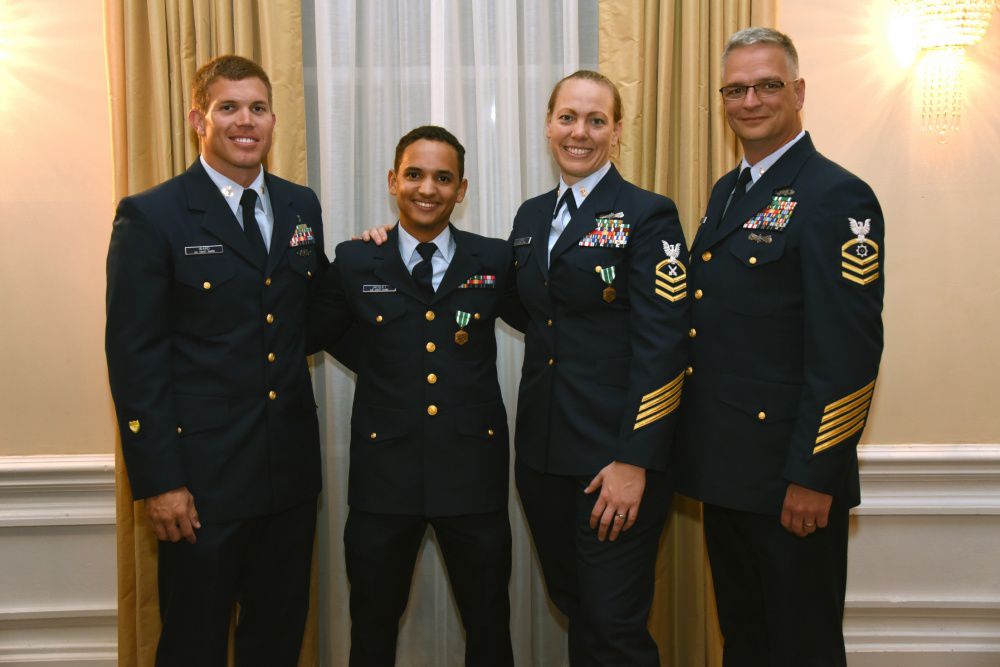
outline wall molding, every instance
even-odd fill
[[[855,598],[847,601],[845,612],[845,638],[849,652],[917,652],[1000,653],[1000,602],[958,600],[898,599]]]
[[[6,456],[0,458],[0,528],[19,526],[102,525],[115,523],[114,454],[84,455]]]
[[[985,443],[981,444],[878,444],[860,445],[858,449],[862,496],[861,505],[853,510],[857,515],[1000,515],[1000,444]]]

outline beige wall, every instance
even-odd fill
[[[828,0],[824,2],[788,0],[779,4],[779,27],[795,40],[800,56],[800,70],[807,83],[804,121],[819,150],[869,182],[879,196],[886,218],[886,343],[873,417],[864,441],[881,443],[1000,442],[1000,214],[1000,111],[996,91],[1000,89],[1000,12],[996,12],[984,41],[970,50],[965,105],[959,131],[942,143],[920,130],[916,68],[902,68],[886,40],[892,0]]]
[[[115,432],[103,353],[104,263],[113,212],[109,117],[104,55],[101,0],[4,0],[0,5],[0,249],[0,379],[0,455],[113,452]]]

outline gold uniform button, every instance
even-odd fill
[[[473,315],[473,319],[478,320],[482,319],[481,318],[481,315],[478,313],[476,313]]]
[[[438,412],[438,407],[432,404],[427,407],[427,414],[431,416],[435,416]]]
[[[377,437],[377,433],[375,432],[371,432],[369,436],[369,437],[371,440],[375,440]]]
[[[748,260],[749,264],[754,265],[757,263],[757,259],[755,256],[751,256]]]
[[[270,390],[268,393],[268,399],[274,401],[277,397],[277,392],[274,390]]]
[[[377,315],[375,319],[376,323],[382,323],[384,318],[383,317],[380,313],[379,315]]]
[[[551,327],[555,324],[554,323],[552,319],[548,319],[547,322],[547,326],[549,327]]]
[[[432,353],[436,350],[436,346],[434,342],[428,342],[425,347],[426,351]]]
[[[704,295],[703,291],[700,289],[696,289],[694,293],[694,296],[696,300],[700,300]]]
[[[428,321],[433,321],[435,318],[435,314],[433,311],[429,310],[425,312],[425,319]]]
[[[269,313],[265,317],[267,324],[272,324],[275,320],[273,314]]]
[[[310,279],[311,279],[313,275],[312,272],[307,270],[307,278]]]
[[[697,336],[697,332],[695,328],[690,328],[688,334],[690,338],[694,338]]]
[[[602,267],[600,265],[596,265],[594,268],[594,269],[596,273],[600,273],[602,271]]]
[[[264,284],[266,286],[270,286],[272,282],[272,279],[269,277],[265,279]]]
[[[203,284],[203,288],[206,290],[211,290],[212,286],[211,282],[207,281],[206,280]]]
[[[706,251],[702,253],[701,257],[702,261],[707,262],[709,262],[712,258],[712,254],[710,251]]]
[[[438,379],[435,373],[429,373],[426,378],[427,382],[430,384],[435,384]]]
[[[271,363],[272,363],[276,360],[276,356],[275,353],[271,352],[267,354],[267,361]]]
[[[519,263],[518,260],[515,259],[514,262],[514,266],[515,268],[518,267]]]
[[[758,420],[763,421],[765,421],[767,417],[766,413],[764,411],[760,411],[757,416]]]
[[[487,431],[488,436],[492,437],[495,433],[494,429],[490,428]]]
[[[555,362],[554,358],[549,358],[548,363],[549,366],[553,366],[555,363]]]
[[[692,366],[688,366],[685,370],[685,372],[686,376],[690,376],[693,374],[694,370]]]
[[[178,435],[182,434],[183,430],[181,426],[178,426],[176,430]]]

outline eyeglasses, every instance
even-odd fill
[[[772,96],[778,93],[786,86],[786,82],[779,80],[770,80],[751,85],[738,85],[724,86],[718,90],[726,101],[736,101],[744,99],[750,89],[754,89],[755,93],[759,99]],[[797,79],[790,83],[794,83],[798,81]]]

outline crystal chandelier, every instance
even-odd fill
[[[978,43],[987,31],[997,0],[897,0],[898,9],[913,19],[917,30],[917,42],[922,54],[918,69],[922,90],[921,118],[924,129],[937,135],[943,140],[947,133],[956,129],[961,115],[963,92],[962,80],[965,61],[965,49]]]

